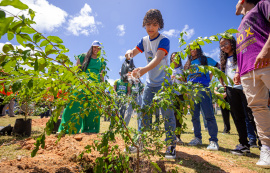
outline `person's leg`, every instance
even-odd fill
[[[194,131],[194,133],[195,137],[201,140],[202,138],[201,130],[200,115],[200,107],[201,102],[197,103],[194,103],[194,110],[192,110],[193,114],[192,116],[192,120]]]
[[[231,110],[234,122],[239,136],[239,143],[243,145],[244,146],[249,146],[247,138],[247,132],[245,120],[245,114],[240,93],[241,93],[241,90],[230,87],[227,87],[226,91],[228,100],[230,105]]]
[[[184,110],[181,110],[181,103],[180,102],[183,101],[184,101],[183,96],[184,95],[178,95],[179,101],[179,102],[175,103],[176,109],[178,109],[181,113],[180,117],[181,115],[182,117],[183,113],[182,111]],[[177,111],[174,111],[174,114],[176,122],[176,128],[178,128],[178,129],[182,127],[182,124],[178,121],[180,121],[180,119],[179,115],[177,115]],[[180,134],[177,134],[176,136],[179,140],[181,135],[181,132],[179,132]],[[178,116],[179,118],[177,118]]]
[[[138,116],[138,130],[140,133],[143,127],[148,128],[150,128],[151,130],[150,119],[151,117],[152,119],[152,115],[151,115],[144,110],[146,106],[151,104],[155,93],[154,92],[153,87],[146,86],[143,93],[142,102],[141,108],[143,112],[140,112]]]
[[[201,101],[201,107],[203,111],[205,114],[205,118],[207,122],[208,128],[208,132],[210,136],[209,141],[212,141],[217,142],[218,140],[217,136],[218,130],[216,119],[214,115],[212,103],[212,97],[211,93],[209,89],[206,89],[209,91],[209,95],[204,91],[200,91],[203,96],[202,100]]]
[[[254,71],[254,74],[252,73],[251,72],[241,77],[241,80],[244,90],[248,103],[248,105],[252,110],[255,120],[257,127],[258,132],[262,145],[265,145],[270,146],[270,111],[267,104],[269,96],[270,82],[269,78],[270,74],[270,67],[265,67],[267,68],[259,69]]]
[[[125,112],[127,112],[125,117],[124,120],[126,122],[126,126],[128,126],[130,121],[131,117],[133,111],[132,104],[130,103],[127,108],[127,111]]]
[[[260,160],[256,163],[259,166],[267,168],[270,168],[270,115],[270,111],[267,104],[268,103],[270,84],[269,75],[270,77],[270,67],[265,67],[267,68],[258,69],[253,71],[246,74],[241,77],[241,80],[243,87],[248,103],[248,105],[252,110],[256,124],[259,136],[262,144],[260,156]]]
[[[231,128],[230,125],[230,111],[228,109],[220,107],[221,109],[222,116],[224,124],[224,128],[223,133],[229,133]],[[228,102],[227,98],[225,98],[225,101]]]
[[[205,118],[205,114],[203,110],[202,111],[202,106],[200,109],[203,119],[205,130],[208,130],[208,127],[207,122]]]
[[[2,111],[2,115],[5,116],[6,114],[6,110],[9,104],[5,104],[3,107]]]

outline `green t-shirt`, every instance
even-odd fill
[[[131,87],[131,94],[137,96],[135,95],[141,94],[142,91],[144,87],[144,84],[140,83],[136,84],[133,84]]]
[[[87,68],[86,73],[89,74],[89,69],[91,73],[95,73],[97,75],[98,79],[99,83],[100,81],[100,74],[103,69],[106,66],[103,66],[103,64],[106,65],[104,61],[103,63],[101,60],[101,58],[93,59],[93,57],[90,61],[90,63],[89,63]],[[80,59],[80,63],[82,64],[86,54],[82,54],[77,57]],[[94,77],[89,76],[89,79],[93,80],[97,80],[93,78]]]
[[[128,87],[132,86],[131,85],[130,83],[126,83],[124,82],[120,79],[119,79],[115,81],[114,84],[116,87],[116,91],[119,96],[126,95],[128,91]]]

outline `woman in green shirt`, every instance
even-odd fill
[[[58,130],[59,132],[64,129],[64,128],[63,124],[68,123],[70,122],[75,124],[74,128],[75,127],[77,131],[72,130],[72,133],[79,133],[79,131],[83,132],[98,133],[100,128],[100,116],[98,112],[99,111],[93,111],[89,112],[89,115],[84,117],[84,119],[83,120],[80,116],[79,119],[79,123],[77,123],[77,119],[74,117],[75,113],[79,114],[83,106],[84,105],[77,101],[74,102],[72,107],[70,109],[69,107],[73,100],[72,99],[65,109],[63,113],[61,122],[60,126]],[[102,59],[97,57],[98,52],[101,50],[101,46],[100,42],[96,41],[94,41],[91,47],[87,53],[79,55],[78,58],[76,65],[80,66],[81,70],[87,74],[91,73],[95,73],[97,75],[98,79],[94,78],[89,75],[89,80],[91,80],[97,82],[103,82],[104,80],[102,74],[103,69],[105,68],[105,64],[100,60]],[[84,96],[82,93],[79,97],[79,98],[83,98]],[[69,133],[68,129],[65,133]]]

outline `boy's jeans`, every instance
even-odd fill
[[[270,66],[263,68],[254,70],[249,72],[241,77],[241,81],[243,88],[245,94],[248,102],[248,105],[252,110],[256,124],[257,128],[258,134],[260,138],[262,145],[265,145],[270,146],[270,111],[267,104],[268,103],[270,84],[269,75],[270,77]]]
[[[127,113],[124,119],[125,123],[126,121],[126,126],[128,126],[133,112],[132,104],[130,103],[127,109]],[[136,104],[140,106],[141,106],[142,100],[142,96],[138,94],[135,98]]]
[[[206,118],[208,128],[208,132],[210,136],[209,140],[217,142],[218,141],[217,137],[218,129],[215,116],[214,115],[212,101],[212,96],[210,91],[208,87],[207,90],[209,91],[209,95],[204,91],[199,91],[199,92],[203,97],[201,98],[201,102],[194,104],[194,108],[193,112],[192,121],[194,129],[194,134],[196,138],[202,139],[201,129],[200,118],[200,108],[201,108],[205,115],[205,120]]]
[[[175,131],[176,124],[174,115],[174,111],[171,109],[163,110],[165,109],[161,108],[162,115],[165,121],[166,138],[165,141],[169,141],[170,139],[171,145],[175,145],[174,141],[176,139],[174,131]],[[145,108],[146,105],[151,105],[154,96],[161,88],[161,86],[157,87],[153,87],[145,86],[142,102],[142,109]],[[142,113],[140,113],[138,119],[138,131],[141,132],[141,128],[144,127],[150,129],[152,129],[152,124],[150,123],[152,119],[152,115],[146,113],[142,118]]]

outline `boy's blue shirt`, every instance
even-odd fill
[[[168,67],[168,55],[170,47],[170,42],[168,38],[161,34],[159,34],[156,38],[152,39],[151,39],[147,36],[143,37],[139,42],[136,47],[141,53],[145,53],[146,60],[148,64],[149,64],[156,55],[157,51],[160,50],[164,51],[166,54],[158,65],[147,73],[146,76],[146,85],[152,87],[159,87],[164,82],[164,78],[168,79],[169,82],[170,80],[166,75],[165,71],[164,70],[167,65]]]
[[[205,74],[201,72],[200,72],[198,67],[195,67],[196,71],[195,69],[196,72],[193,73],[189,75],[188,74],[187,81],[190,81],[194,83],[199,83],[205,86],[206,87],[208,87],[211,80],[210,77],[209,72],[205,73]],[[207,57],[207,62],[208,66],[216,66],[217,64],[217,62],[211,58]],[[191,65],[201,65],[200,60],[199,62],[199,58],[196,59],[191,61]]]

